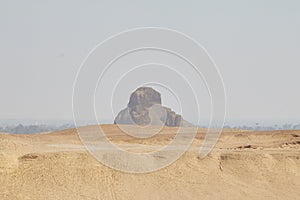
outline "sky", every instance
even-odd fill
[[[140,27],[164,27],[180,31],[190,36],[204,46],[218,67],[225,85],[227,100],[227,120],[281,120],[287,122],[300,119],[300,94],[298,88],[300,84],[300,2],[296,0],[279,1],[275,0],[227,1],[160,1],[156,0],[150,1],[141,0],[137,1],[80,1],[76,0],[64,1],[59,0],[45,1],[10,1],[0,0],[0,55],[0,89],[1,93],[0,114],[0,119],[50,119],[61,120],[72,119],[72,88],[79,67],[90,51],[98,44],[109,37],[122,31]],[[120,100],[117,108],[125,107],[130,94]],[[166,105],[174,105],[173,100],[163,93],[166,97],[163,101]]]

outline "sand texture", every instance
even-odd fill
[[[156,172],[141,174],[124,173],[105,166],[92,157],[86,150],[79,139],[75,128],[58,132],[28,135],[6,134],[0,133],[0,200],[37,199],[35,200],[50,199],[60,199],[69,200],[85,199],[89,200],[100,199],[179,199],[289,199],[299,199],[300,193],[300,131],[277,131],[255,132],[236,130],[224,130],[216,146],[209,156],[203,159],[198,158],[199,150],[205,135],[205,130],[201,129],[189,150],[173,164]],[[172,140],[177,129],[172,127],[166,128],[159,134],[147,139],[137,139],[124,135],[116,125],[101,125],[110,140],[119,145],[134,151],[141,149],[150,149],[154,146],[163,146]],[[159,161],[164,158],[155,158]],[[97,127],[88,127],[92,129]]]

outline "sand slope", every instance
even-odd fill
[[[120,172],[104,166],[88,154],[78,138],[75,129],[52,133],[29,135],[0,134],[0,199],[84,199],[298,199],[300,194],[300,131],[286,131],[252,132],[233,130],[225,130],[213,152],[203,160],[198,159],[198,151],[204,136],[204,130],[200,130],[195,141],[189,151],[172,165],[156,172],[144,174],[133,174]],[[140,145],[157,144],[162,145],[170,141],[177,128],[166,128],[160,135],[144,140],[132,138],[121,133],[116,125],[103,125],[103,129],[107,131],[110,139],[116,143],[121,144]]]

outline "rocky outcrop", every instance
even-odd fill
[[[150,87],[143,87],[139,88],[131,94],[129,102],[127,108],[123,109],[117,116],[114,121],[115,124],[125,124],[148,125],[156,125],[177,126],[192,126],[191,124],[183,119],[182,116],[177,114],[169,108],[165,107],[161,105],[161,94]]]

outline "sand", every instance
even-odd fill
[[[68,130],[51,133],[28,135],[0,134],[0,200],[15,199],[98,199],[298,199],[300,194],[300,131],[275,131],[253,132],[238,130],[224,130],[214,150],[205,159],[199,159],[199,148],[203,141],[205,129],[201,129],[189,150],[173,164],[156,172],[141,174],[124,173],[105,166],[92,157],[86,150],[79,139],[75,129]],[[111,141],[133,151],[147,147],[164,145],[171,141],[177,128],[166,128],[160,134],[149,139],[137,139],[124,135],[116,125],[101,125]]]

